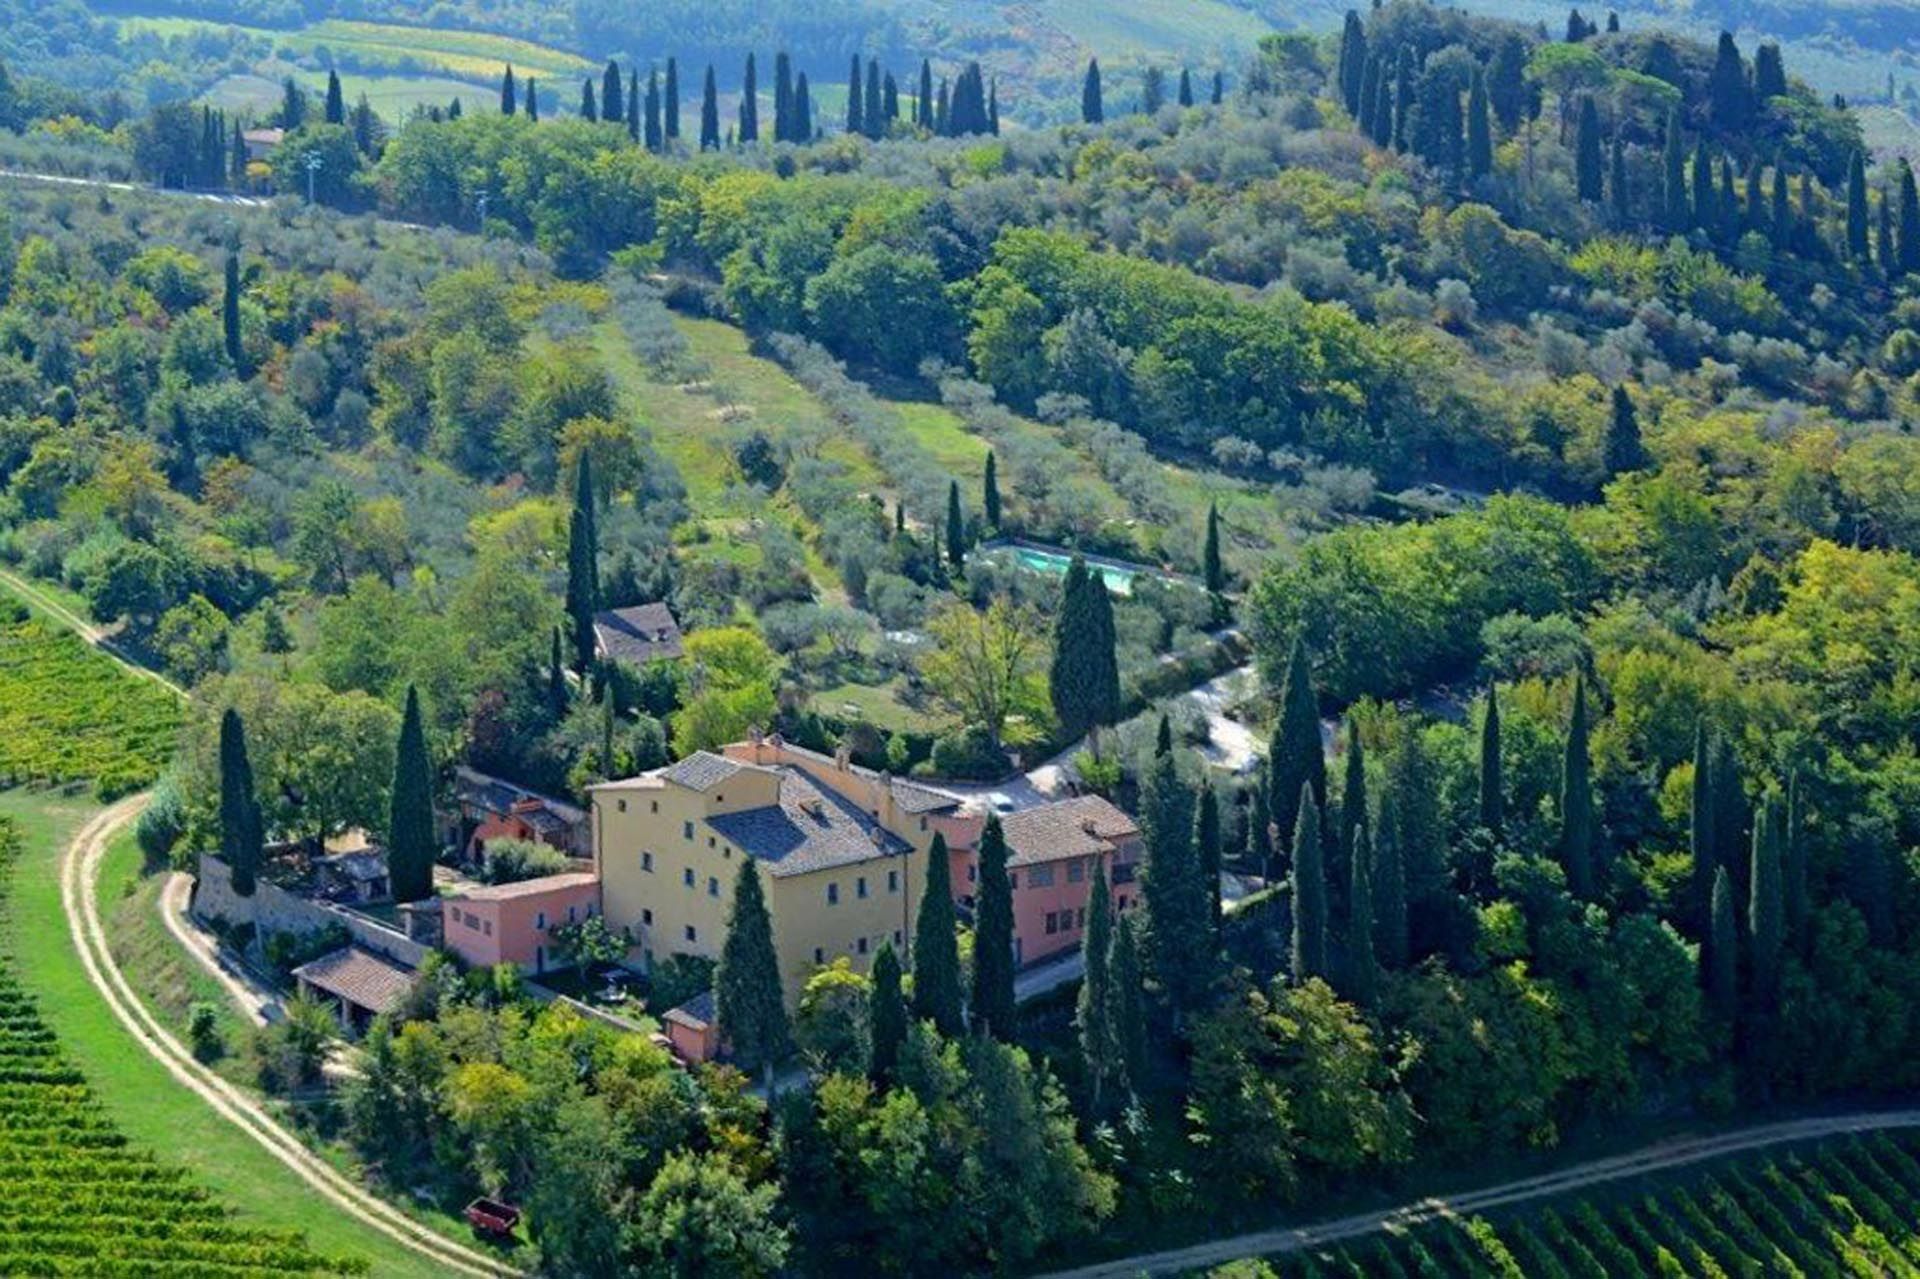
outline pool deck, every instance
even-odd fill
[[[1026,552],[1059,560],[1058,572],[1063,573],[1073,557],[1078,554],[1090,568],[1098,569],[1114,588],[1124,590],[1124,582],[1139,576],[1151,576],[1165,581],[1198,587],[1198,579],[1165,568],[1120,560],[1115,558],[1017,538],[1001,538],[979,544],[972,554],[989,555],[1002,551]],[[1112,576],[1121,576],[1122,583],[1113,583]],[[1032,571],[1051,571],[1036,568]]]

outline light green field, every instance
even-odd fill
[[[1223,46],[1248,47],[1273,29],[1271,25],[1246,9],[1217,0],[1183,0],[1175,4],[1117,4],[1102,0],[1051,0],[1039,10],[1045,18],[1104,59],[1123,59],[1182,50],[1200,54]]]
[[[457,97],[462,101],[464,111],[495,109],[499,100],[495,91],[457,80],[436,77],[370,76],[351,73],[341,76],[343,96],[352,105],[363,93],[376,112],[390,121],[404,118],[416,104],[444,107]],[[260,115],[278,108],[283,92],[280,79],[248,74],[227,76],[209,89],[203,100],[221,109]],[[326,76],[291,68],[288,72],[317,96],[325,91]]]
[[[232,30],[271,42],[274,52],[308,56],[321,49],[370,63],[399,66],[411,62],[418,71],[437,71],[449,76],[481,82],[497,82],[505,65],[541,76],[572,76],[594,66],[579,56],[520,39],[471,31],[441,30],[335,19],[329,19],[292,32],[180,17],[132,17],[120,20],[123,32],[148,31],[164,36],[185,35],[204,30]]]

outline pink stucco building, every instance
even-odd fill
[[[442,896],[444,946],[471,965],[484,968],[508,962],[536,975],[559,965],[551,932],[556,928],[588,919],[601,912],[601,888],[598,876],[590,872],[572,872],[508,884],[472,887]]]
[[[1137,866],[1142,848],[1141,832],[1132,818],[1102,797],[1086,794],[1009,814],[1001,820],[1009,851],[1009,874],[1014,912],[1015,963],[1030,964],[1080,947],[1086,923],[1086,907],[1096,866],[1104,867],[1116,911],[1127,912],[1138,904]],[[977,857],[969,850],[968,880],[977,879]]]

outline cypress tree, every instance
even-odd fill
[[[713,68],[710,64],[706,69],[704,81],[701,119],[700,148],[703,151],[720,149],[719,119],[716,82]]]
[[[1608,191],[1613,218],[1616,225],[1625,226],[1632,222],[1632,203],[1625,158],[1624,142],[1616,135],[1610,150]]]
[[[1563,760],[1561,792],[1561,858],[1570,891],[1580,900],[1592,900],[1597,887],[1594,858],[1593,803],[1591,789],[1588,717],[1584,676],[1577,676]]]
[[[670,141],[680,137],[680,94],[676,58],[669,56],[666,67],[663,112],[663,136]]]
[[[1714,869],[1710,897],[1710,926],[1707,944],[1702,947],[1703,978],[1710,1005],[1719,1015],[1731,1019],[1737,1005],[1738,975],[1737,937],[1733,887],[1725,866]]]
[[[1683,231],[1690,223],[1690,205],[1687,192],[1683,144],[1678,111],[1669,114],[1663,154],[1663,203],[1666,223],[1669,230]]]
[[[1115,1095],[1124,1072],[1113,1020],[1113,991],[1111,982],[1112,904],[1104,863],[1096,858],[1087,904],[1087,926],[1082,938],[1083,978],[1076,1005],[1075,1026],[1087,1077],[1093,1116],[1104,1114],[1109,1097]]]
[[[1319,725],[1318,707],[1304,635],[1296,635],[1281,691],[1280,716],[1269,750],[1270,812],[1284,839],[1289,838],[1299,825],[1299,797],[1304,791],[1312,795],[1315,808],[1324,806],[1326,794],[1325,764]]]
[[[1327,894],[1321,847],[1321,834],[1318,810],[1310,786],[1303,785],[1296,802],[1298,821],[1294,834],[1291,873],[1291,895],[1293,911],[1293,933],[1291,951],[1292,976],[1296,983],[1327,974],[1326,934],[1327,928]]]
[[[1392,143],[1395,150],[1404,153],[1411,145],[1411,120],[1414,97],[1414,65],[1411,50],[1402,46],[1395,75]]]
[[[1717,736],[1712,743],[1713,756],[1712,775],[1716,861],[1728,869],[1733,878],[1736,906],[1744,902],[1747,896],[1748,830],[1748,815],[1739,767],[1730,742],[1725,737]]]
[[[756,143],[759,139],[756,56],[749,52],[746,58],[743,80],[739,122],[739,141],[742,145]]]
[[[1528,53],[1525,43],[1517,33],[1508,33],[1502,37],[1496,48],[1487,73],[1487,93],[1491,110],[1505,132],[1512,134],[1526,117],[1530,100],[1530,92],[1524,75]]]
[[[1222,913],[1219,888],[1222,865],[1222,831],[1217,792],[1203,780],[1197,796],[1194,837],[1195,856],[1201,885],[1207,902],[1211,944],[1217,946],[1222,919]]]
[[[883,79],[882,107],[883,111],[883,129],[899,119],[899,96],[897,84],[893,73],[887,72]]]
[[[987,111],[988,130],[991,135],[996,136],[1000,134],[1000,119],[997,95],[997,77],[995,77],[989,88]]]
[[[1217,503],[1210,503],[1205,532],[1203,556],[1203,579],[1206,590],[1217,600],[1224,595],[1227,583],[1221,552],[1220,525]]]
[[[1690,213],[1692,226],[1710,233],[1715,232],[1719,225],[1719,198],[1715,183],[1715,176],[1705,137],[1703,134],[1696,142],[1692,162],[1692,195]]]
[[[1801,239],[1798,246],[1805,252],[1818,253],[1821,247],[1821,211],[1815,196],[1811,171],[1803,171],[1799,175],[1799,210],[1796,220],[1796,227]]]
[[[1248,854],[1254,873],[1265,879],[1273,879],[1277,873],[1275,862],[1275,845],[1267,781],[1263,775],[1256,778],[1249,788],[1248,813]]]
[[[812,108],[808,75],[802,70],[796,78],[794,93],[794,119],[795,141],[801,143],[811,142],[814,134],[814,116]]]
[[[537,122],[539,118],[539,110],[537,86],[536,79],[530,75],[527,80],[525,94],[525,108],[528,119],[532,122]]]
[[[920,70],[918,93],[915,105],[915,123],[919,127],[930,132],[934,129],[933,108],[933,86],[930,62],[923,58]]]
[[[1809,917],[1808,872],[1801,777],[1797,771],[1789,776],[1784,826],[1781,838],[1783,870],[1783,932],[1785,937],[1797,946],[1805,935]]]
[[[1501,735],[1496,686],[1489,684],[1481,732],[1479,778],[1479,823],[1488,830],[1498,833],[1504,826],[1504,796],[1501,749]]]
[[[1144,1085],[1147,1066],[1147,1023],[1136,913],[1120,913],[1109,952],[1109,981],[1112,1031],[1127,1088],[1136,1092]]]
[[[1163,712],[1159,717],[1156,732],[1156,740],[1154,753],[1156,758],[1165,758],[1171,755],[1173,745],[1170,718]]]
[[[600,118],[596,102],[594,85],[591,79],[583,81],[579,114],[586,121],[595,122]]]
[[[1357,828],[1351,854],[1351,873],[1348,896],[1347,987],[1350,998],[1363,1006],[1373,1002],[1378,986],[1378,963],[1375,946],[1372,870],[1373,856],[1371,840],[1367,825],[1363,823]]]
[[[1222,105],[1224,94],[1224,77],[1221,71],[1217,70],[1213,73],[1210,97],[1210,104],[1215,107]]]
[[[1781,50],[1777,43],[1769,42],[1760,45],[1756,52],[1753,81],[1754,97],[1761,106],[1771,99],[1788,95],[1788,87]]]
[[[324,120],[327,124],[340,125],[345,123],[345,108],[340,80],[336,72],[329,68],[324,107]]]
[[[936,831],[928,852],[924,892],[916,915],[912,959],[914,979],[911,1009],[914,1019],[930,1021],[941,1035],[955,1037],[964,1029],[962,993],[950,876],[949,853],[944,837]]]
[[[1716,227],[1719,235],[1728,243],[1736,242],[1740,234],[1740,204],[1730,158],[1723,153],[1720,163],[1719,198],[1717,204],[1718,220]]]
[[[1145,848],[1142,888],[1148,919],[1146,930],[1146,970],[1156,979],[1178,1025],[1201,1000],[1213,976],[1212,914],[1195,839],[1196,815],[1193,792],[1181,782],[1171,752],[1155,756],[1141,785],[1140,820]]]
[[[773,135],[776,142],[795,142],[794,97],[794,85],[790,58],[783,49],[776,53],[774,80],[774,128]]]
[[[251,898],[255,891],[258,872],[263,856],[264,833],[261,812],[255,792],[243,721],[237,711],[229,707],[222,715],[220,739],[220,850],[229,868],[233,892],[244,898]]]
[[[1447,872],[1437,797],[1438,780],[1419,732],[1409,725],[1403,732],[1389,761],[1385,811],[1392,819],[1394,838],[1404,869],[1409,915],[1410,949],[1414,933],[1425,934],[1424,922],[1447,887]]]
[[[658,96],[657,73],[651,71],[644,111],[636,70],[630,73],[624,100],[625,108],[625,121],[630,140],[640,143],[649,125],[657,141],[658,128]],[[650,145],[649,150],[657,150],[657,146]]]
[[[1087,674],[1092,692],[1089,708],[1093,720],[1089,730],[1097,753],[1099,727],[1118,723],[1123,707],[1117,657],[1117,633],[1111,594],[1101,573],[1089,571],[1088,597],[1094,642],[1087,659]]]
[[[862,134],[865,130],[863,102],[864,91],[860,56],[856,53],[852,55],[848,81],[845,131],[850,136]]]
[[[599,607],[597,524],[589,453],[582,452],[577,470],[574,502],[569,521],[569,546],[566,606],[571,625],[576,669],[584,675],[591,667],[596,654],[594,619]]]
[[[1466,128],[1468,168],[1469,176],[1476,179],[1490,174],[1493,166],[1493,149],[1488,97],[1484,77],[1477,69],[1472,78],[1469,95]]]
[[[742,857],[727,915],[725,939],[715,974],[717,1023],[742,1071],[760,1072],[765,1090],[771,1093],[774,1066],[790,1052],[792,1043],[771,923],[755,858]]]
[[[1383,71],[1376,86],[1370,138],[1377,147],[1386,148],[1392,146],[1395,127],[1394,114],[1394,88],[1392,79]]]
[[[456,120],[461,118],[463,114],[463,104],[461,99],[456,96],[449,101],[446,114],[447,120]]]
[[[1369,810],[1366,787],[1365,754],[1357,719],[1350,714],[1346,724],[1346,755],[1339,816],[1338,837],[1333,846],[1334,857],[1327,869],[1329,884],[1337,892],[1344,891],[1350,879],[1354,842],[1358,830],[1367,822]]]
[[[964,520],[962,514],[957,480],[950,480],[946,522],[946,541],[947,557],[952,568],[957,571],[963,568],[966,550],[966,540]]]
[[[1344,104],[1350,116],[1358,118],[1368,46],[1363,24],[1357,12],[1349,8],[1345,16],[1337,66],[1337,84]]]
[[[1690,849],[1692,857],[1692,890],[1699,923],[1703,931],[1711,926],[1710,899],[1714,872],[1717,863],[1712,774],[1712,752],[1709,736],[1704,721],[1696,725],[1693,759],[1694,768],[1690,796]]]
[[[651,72],[644,99],[644,141],[648,150],[658,153],[664,149],[665,138],[661,116],[661,98],[657,72]]]
[[[1746,197],[1745,216],[1747,228],[1759,234],[1766,234],[1769,225],[1765,186],[1760,161],[1757,156],[1750,159],[1744,176]]]
[[[1597,204],[1603,199],[1603,158],[1600,123],[1597,110],[1591,95],[1582,96],[1579,112],[1576,137],[1576,172],[1578,195],[1583,200]]]
[[[1104,118],[1101,78],[1097,57],[1089,61],[1083,82],[1082,99],[1082,115],[1083,123],[1092,124],[1102,123]]]
[[[1898,213],[1899,241],[1898,245],[1900,271],[1907,273],[1920,273],[1920,190],[1916,190],[1916,179],[1911,165],[1903,156],[1898,167],[1899,208]]]
[[[1743,59],[1731,34],[1724,31],[1720,34],[1715,65],[1709,80],[1708,91],[1709,116],[1716,128],[1731,136],[1740,136],[1749,125],[1752,112],[1751,92]]]
[[[390,880],[395,901],[406,903],[433,896],[432,873],[437,851],[434,831],[432,801],[432,773],[417,690],[409,685],[396,753],[387,836]]]
[[[1789,192],[1789,185],[1787,173],[1776,156],[1772,180],[1770,227],[1772,244],[1776,250],[1784,252],[1791,247],[1794,239],[1794,223]]]
[[[243,130],[237,125],[232,131],[232,150],[229,158],[228,173],[230,184],[237,187],[243,184],[246,178],[249,160]],[[364,152],[370,149],[363,143],[360,149]]]
[[[1359,132],[1370,137],[1373,133],[1378,81],[1383,74],[1380,57],[1370,54],[1362,73],[1361,86],[1358,98],[1359,108],[1355,118]]]
[[[869,1077],[876,1085],[884,1086],[891,1078],[907,1033],[907,1017],[902,995],[902,975],[899,961],[890,942],[882,942],[873,964],[869,1019]]]
[[[502,79],[501,96],[501,113],[508,117],[517,113],[517,89],[513,70],[510,64],[506,68]]]
[[[1402,969],[1408,961],[1409,930],[1406,874],[1390,791],[1382,798],[1380,819],[1371,842],[1371,903],[1375,917],[1374,937],[1378,962],[1389,969]]]
[[[603,72],[600,105],[603,118],[610,122],[624,121],[626,117],[623,90],[623,75],[615,61],[610,58]]]
[[[1001,502],[997,479],[997,469],[995,453],[990,450],[986,458],[983,485],[983,509],[986,523],[989,528],[997,530],[1001,524]]]
[[[1419,87],[1419,105],[1414,116],[1413,150],[1430,164],[1443,171],[1450,180],[1458,180],[1462,165],[1462,116],[1459,92],[1452,74],[1443,68],[1435,68],[1422,75]]]
[[[247,376],[240,312],[241,284],[239,261],[236,254],[229,252],[224,263],[223,320],[223,334],[226,353],[237,375],[243,379]]]
[[[980,839],[978,853],[979,877],[973,957],[971,1000],[973,1030],[1007,1042],[1013,1041],[1016,1025],[1013,979],[1013,905],[1007,862],[1009,854],[998,814],[989,814]]]
[[[1183,108],[1191,107],[1195,104],[1191,78],[1189,69],[1183,66],[1180,72],[1177,91],[1177,101],[1179,106]]]
[[[1784,906],[1780,851],[1781,816],[1777,799],[1766,803],[1754,823],[1749,874],[1748,933],[1750,940],[1749,963],[1755,1009],[1770,1010],[1778,994],[1781,956],[1784,944]]]
[[[1897,274],[1899,269],[1892,222],[1892,203],[1883,190],[1881,198],[1877,203],[1876,236],[1876,259],[1882,273],[1890,279]]]
[[[1616,386],[1612,393],[1610,422],[1604,450],[1604,462],[1608,476],[1643,469],[1648,461],[1634,404],[1624,386]]]
[[[1062,581],[1060,605],[1055,617],[1054,642],[1049,681],[1050,695],[1056,719],[1065,735],[1076,738],[1094,727],[1093,678],[1089,663],[1098,640],[1097,623],[1093,616],[1089,574],[1083,559],[1076,554],[1070,562]]]
[[[862,107],[862,122],[864,131],[869,138],[877,140],[885,134],[886,121],[883,112],[881,77],[877,59],[869,58]]]

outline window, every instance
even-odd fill
[[[689,866],[683,869],[683,881],[684,885],[691,888],[695,885],[696,876],[693,868]]]
[[[625,813],[627,810],[627,803],[625,799],[620,799],[616,801],[617,812]]]
[[[856,896],[860,899],[865,899],[869,896],[867,880],[865,876],[858,876],[856,879]]]
[[[576,922],[577,914],[577,906],[569,905],[567,912],[567,918],[569,924]]]
[[[973,863],[969,863],[967,870],[967,879],[970,884],[977,882],[977,864]]]
[[[692,820],[683,821],[683,838],[688,841],[692,841],[694,837]]]
[[[928,828],[928,819],[923,815],[919,820],[919,830],[924,833]]]
[[[659,812],[658,800],[654,800],[650,802],[650,812],[656,814]]]
[[[653,911],[649,908],[643,908],[642,913],[642,919],[643,925],[650,927],[653,923]]]
[[[709,876],[707,883],[707,891],[709,896],[715,898],[719,897],[719,885],[717,877]]]
[[[824,964],[824,949],[816,946],[813,951],[813,962],[818,965]]]
[[[867,937],[863,936],[857,939],[856,946],[857,953],[863,956],[869,953],[869,942]]]
[[[710,849],[717,847],[717,837],[710,835],[708,841]]]
[[[1054,875],[1055,867],[1050,864],[1034,866],[1029,872],[1029,882],[1031,887],[1037,888],[1054,886]]]
[[[536,913],[536,930],[543,931],[547,928],[547,917],[545,911],[540,911]]]
[[[643,851],[641,855],[641,866],[644,872],[652,873],[654,869],[653,858],[653,854],[649,851]]]
[[[687,942],[692,943],[697,942],[697,931],[695,927],[691,925],[684,926],[684,937]]]
[[[899,874],[897,870],[888,870],[888,893],[896,893],[899,891]]]
[[[1059,930],[1059,913],[1050,911],[1045,914],[1045,931],[1047,935],[1055,935]]]
[[[896,948],[903,946],[903,934],[901,929],[894,929],[892,936],[893,943]]]
[[[837,905],[839,901],[839,889],[837,883],[829,882],[826,887],[826,900],[829,905]]]
[[[1075,859],[1068,864],[1067,871],[1067,882],[1072,883],[1079,883],[1084,881],[1086,876],[1086,867],[1084,859]]]
[[[489,937],[493,936],[492,920],[487,920],[483,922],[483,934]]]
[[[1123,911],[1127,909],[1129,904],[1129,899],[1127,895],[1122,894],[1117,897],[1117,909]]]

